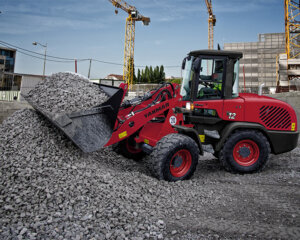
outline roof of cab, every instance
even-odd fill
[[[192,56],[197,57],[201,55],[212,56],[228,56],[230,58],[239,59],[243,57],[243,56],[242,52],[238,52],[222,50],[197,50],[195,51],[191,51],[188,55]]]

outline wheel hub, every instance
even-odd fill
[[[238,142],[235,146],[233,150],[233,157],[234,159],[239,165],[247,167],[252,165],[257,162],[259,158],[260,152],[258,145],[253,141],[249,139],[245,139]]]
[[[241,149],[240,147],[239,154],[244,158],[248,157],[251,153],[251,151],[249,147],[242,147]]]
[[[187,174],[192,164],[192,158],[191,154],[188,150],[184,149],[181,149],[175,153],[171,159],[170,164],[170,172],[172,175],[172,176],[180,178],[181,177],[185,176],[185,174]]]
[[[181,166],[183,162],[183,160],[181,156],[176,156],[173,161],[173,164],[172,164],[174,168],[177,168]]]

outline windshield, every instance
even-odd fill
[[[193,77],[194,73],[193,68],[192,70],[192,65],[194,58],[195,57],[191,57],[188,61],[188,59],[186,59],[185,66],[183,70],[183,79],[181,87],[181,89],[180,93],[183,98],[183,100],[189,100],[190,96],[191,81]]]

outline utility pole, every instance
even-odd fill
[[[88,78],[90,78],[90,74],[91,70],[92,59],[90,59],[89,68],[88,74]]]
[[[47,43],[44,45],[38,42],[33,42],[32,44],[36,46],[36,45],[40,45],[40,46],[44,47],[45,50],[44,55],[44,61],[43,72],[43,76],[45,76],[45,71],[46,61],[47,47]]]

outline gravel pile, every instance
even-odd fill
[[[27,109],[15,113],[0,126],[0,239],[130,239],[134,240],[151,239],[291,239],[300,239],[300,150],[299,146],[292,152],[277,156],[272,156],[264,171],[256,174],[235,175],[224,171],[218,162],[211,154],[207,154],[200,160],[194,177],[188,181],[171,183],[155,179],[150,176],[143,163],[137,163],[116,154],[108,148],[89,154],[85,154],[77,148],[42,116],[35,111]],[[60,109],[72,111],[82,107],[70,107],[68,102],[62,100]],[[51,104],[40,102],[50,107],[47,111],[51,111]],[[80,90],[78,94],[83,94]]]
[[[23,110],[15,113],[0,126],[0,150],[1,154],[0,175],[0,239],[155,239],[239,239],[268,238],[299,239],[300,233],[299,225],[300,203],[299,193],[300,179],[300,148],[279,158],[271,157],[271,162],[262,173],[247,175],[235,175],[222,171],[217,161],[209,155],[199,162],[198,168],[192,180],[173,183],[157,180],[151,177],[143,165],[117,155],[108,148],[91,154],[84,154],[40,115],[33,110]]]
[[[124,181],[124,175],[106,168],[102,161],[106,159],[114,162],[115,155],[108,150],[86,155],[77,148],[57,130],[50,125],[45,119],[33,110],[21,110],[10,117],[0,128],[0,151],[2,156],[0,172],[0,239],[14,238],[29,239],[39,239],[43,238],[52,239],[106,239],[116,238],[123,239],[128,236],[139,237],[151,236],[162,240],[165,226],[164,221],[154,216],[147,206],[153,204],[148,197],[141,194],[147,190],[144,185],[140,186],[131,181]]]
[[[35,103],[38,107],[51,114],[65,112],[69,112],[83,110],[96,106],[102,103],[108,99],[108,96],[96,85],[92,83],[87,79],[82,76],[76,74],[65,72],[60,72],[52,75],[48,77],[43,81],[39,83],[36,87],[29,92],[26,99],[30,100],[30,101]]]

